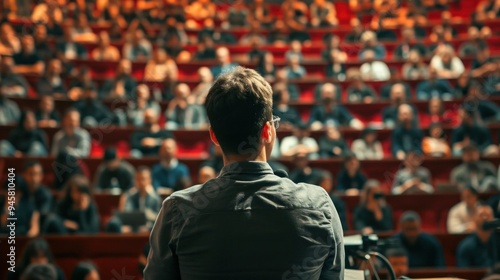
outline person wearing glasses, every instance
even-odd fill
[[[212,141],[222,149],[224,164],[219,176],[202,184],[174,192],[164,201],[150,236],[150,249],[143,279],[153,280],[162,279],[251,279],[344,279],[344,258],[343,233],[339,216],[331,199],[323,187],[302,183],[295,184],[287,178],[285,172],[274,172],[268,163],[276,137],[276,129],[279,125],[279,118],[272,116],[272,88],[255,70],[238,67],[219,76],[209,91],[205,105],[210,124],[209,131]]]

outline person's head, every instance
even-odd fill
[[[90,261],[82,261],[77,264],[73,270],[71,275],[71,279],[74,280],[99,280],[100,278],[98,270],[94,263]]]
[[[179,83],[175,88],[175,96],[176,98],[185,100],[189,96],[191,91],[188,85],[184,83]]]
[[[387,250],[386,252],[386,256],[388,260],[391,265],[392,266],[397,278],[408,274],[409,270],[409,260],[408,255],[404,248],[400,247],[398,248],[392,248]]]
[[[268,52],[265,53],[263,57],[263,64],[272,64],[270,65],[274,64],[274,57],[273,53],[268,51]]]
[[[330,125],[326,127],[326,135],[328,139],[333,140],[338,140],[342,138],[342,136],[340,131],[337,126]]]
[[[149,87],[145,84],[140,84],[137,86],[136,93],[137,99],[144,100],[148,101],[150,98],[150,91]]]
[[[297,54],[293,54],[289,56],[288,61],[288,65],[291,67],[296,67],[300,65],[300,58]]]
[[[376,46],[378,43],[377,38],[375,32],[374,32],[370,30],[366,30],[368,31],[364,31],[360,39],[362,45],[366,48],[370,48]]]
[[[165,63],[166,62],[168,58],[167,53],[164,48],[157,48],[154,54],[154,59],[156,63],[161,64]]]
[[[375,202],[379,202],[383,199],[383,195],[382,190],[380,184],[380,182],[376,180],[370,179],[365,184],[360,194],[360,202],[363,204],[371,203]]]
[[[466,185],[461,192],[461,200],[466,204],[468,208],[474,209],[476,207],[479,200],[478,193],[476,189],[471,185]]]
[[[103,157],[103,162],[108,170],[116,170],[120,165],[120,160],[117,156],[117,152],[115,148],[113,147],[107,147],[105,151]]]
[[[415,49],[411,49],[408,55],[408,61],[413,64],[419,64],[421,61],[421,55],[419,51]]]
[[[92,101],[97,100],[97,92],[95,88],[91,86],[84,86],[82,89],[82,91],[81,100]]]
[[[135,189],[136,187],[138,191],[144,191],[149,187],[151,186],[151,182],[152,182],[150,169],[146,166],[139,166],[136,171],[135,174]]]
[[[27,111],[22,111],[18,124],[19,128],[25,131],[33,131],[37,128],[37,124],[35,115],[33,111],[31,110],[25,110]]]
[[[462,149],[462,161],[467,164],[473,164],[478,162],[480,158],[480,153],[477,147],[471,144],[466,146]]]
[[[470,26],[468,29],[467,33],[467,37],[469,41],[475,41],[479,39],[480,32],[479,32],[478,28],[474,26]]]
[[[470,106],[464,105],[458,111],[458,116],[462,124],[468,125],[472,125],[474,123],[475,117],[474,118],[475,113],[474,108],[470,108]]]
[[[199,184],[203,184],[208,181],[216,177],[216,173],[214,169],[210,166],[204,166],[200,168],[198,174],[198,182]]]
[[[226,65],[230,63],[230,54],[228,48],[224,47],[218,47],[216,51],[216,58],[219,64],[222,65]]]
[[[360,168],[360,164],[359,161],[354,154],[351,153],[344,156],[343,161],[343,165],[346,170],[350,173],[353,174],[357,172]]]
[[[377,139],[377,132],[372,128],[368,127],[364,129],[361,135],[361,137],[364,141],[365,143],[370,144],[374,143]]]
[[[358,33],[360,33],[363,29],[360,20],[356,17],[352,17],[350,21],[350,25],[352,30]]]
[[[300,122],[301,123],[297,124],[295,129],[294,130],[294,134],[298,139],[302,139],[309,136],[310,130],[309,132],[309,127],[306,123]]]
[[[279,105],[288,104],[290,100],[290,96],[288,91],[286,88],[282,88],[277,90],[276,90],[274,94],[273,95],[273,102],[276,106],[277,103]]]
[[[469,85],[467,96],[474,99],[483,99],[484,97],[483,86],[476,80],[472,80]]]
[[[63,28],[63,34],[64,42],[69,43],[73,42],[74,41],[73,34],[73,27],[70,25],[68,25]]]
[[[54,58],[50,60],[48,65],[47,74],[53,76],[59,76],[62,72],[62,64],[60,60],[56,58]]]
[[[436,139],[443,138],[444,136],[444,132],[441,123],[436,122],[429,125],[429,136]]]
[[[437,78],[437,69],[431,66],[430,68],[429,66],[429,80],[436,80]]]
[[[451,14],[449,11],[443,11],[441,15],[441,21],[443,25],[447,25],[451,24],[452,15]]]
[[[76,27],[80,28],[84,28],[88,27],[88,21],[87,17],[85,13],[79,13],[77,16]]]
[[[369,62],[371,62],[375,60],[375,52],[373,50],[369,49],[368,49],[364,51],[364,61]]]
[[[69,202],[73,205],[80,203],[84,198],[84,196],[90,196],[91,192],[89,180],[83,175],[79,174],[75,174],[69,179],[66,185],[65,189],[66,193],[65,196],[65,200]]]
[[[53,111],[54,109],[54,100],[52,96],[48,95],[43,95],[40,100],[40,104],[39,107],[42,112],[44,112],[48,113]]]
[[[55,269],[54,265],[50,264],[31,264],[24,270],[20,278],[22,280],[57,280],[58,276],[57,274],[57,270]]]
[[[144,31],[143,33],[142,29],[136,29],[133,33],[131,38],[132,44],[137,45],[139,45],[144,38]]]
[[[307,151],[303,150],[299,150],[293,157],[293,161],[295,166],[295,169],[299,170],[303,170],[309,166],[309,161]]]
[[[486,61],[489,57],[490,59],[490,53],[489,46],[486,44],[480,44],[478,51],[476,54],[476,59],[481,62]]]
[[[210,135],[213,142],[221,147],[225,156],[234,156],[251,160],[257,158],[260,154],[269,158],[276,136],[276,124],[273,120],[272,109],[272,87],[254,70],[237,67],[232,71],[219,77],[209,91],[205,105],[210,125]]]
[[[37,41],[43,41],[47,39],[47,29],[45,25],[41,24],[38,24],[35,26],[34,37]]]
[[[428,109],[430,115],[442,115],[444,110],[443,103],[441,99],[437,97],[434,97],[429,100]]]
[[[302,48],[302,45],[300,41],[298,40],[293,40],[290,45],[291,50],[294,52],[301,52]]]
[[[130,60],[126,59],[123,59],[119,61],[117,72],[117,75],[122,75],[120,74],[129,75],[131,72],[132,68],[132,64]]]
[[[6,22],[1,23],[0,28],[0,38],[7,40],[8,40],[15,36],[15,31],[12,26],[8,21],[4,21]]]
[[[109,46],[110,44],[110,40],[109,35],[107,31],[102,31],[99,33],[98,40],[98,44],[101,48],[105,48]]]
[[[323,104],[327,105],[335,103],[336,99],[336,87],[331,83],[326,83],[322,85],[320,90],[321,96],[321,100],[323,103]]]
[[[66,132],[71,131],[75,129],[80,127],[80,115],[79,111],[74,108],[70,108],[65,113],[62,125]]]
[[[397,83],[391,86],[390,94],[390,97],[391,103],[396,105],[400,105],[406,101],[406,90],[403,84],[399,83]]]
[[[24,53],[33,53],[35,49],[34,40],[32,36],[30,35],[24,35],[21,40],[21,46]]]
[[[15,64],[14,59],[10,56],[6,56],[0,59],[0,72],[1,74],[6,76],[12,73]]]
[[[455,57],[454,51],[451,46],[445,45],[447,46],[443,46],[440,52],[440,56],[443,63],[446,64],[450,64],[452,59]]]
[[[171,138],[170,138],[163,140],[160,147],[160,159],[164,160],[169,161],[176,158],[177,150],[177,144],[175,140]]]
[[[330,49],[336,49],[340,48],[340,45],[341,41],[339,36],[335,35],[332,35],[328,37],[327,42],[327,47]]]
[[[209,68],[207,67],[200,67],[198,70],[198,75],[201,81],[205,83],[209,83],[213,82],[213,76]]]
[[[20,268],[25,268],[31,264],[44,264],[53,263],[54,259],[53,255],[50,249],[49,245],[46,240],[40,238],[36,238],[28,242],[21,256],[20,263]]]
[[[398,108],[398,121],[403,125],[408,125],[412,123],[413,119],[413,110],[411,106],[407,104],[400,104]]]
[[[489,205],[485,204],[480,204],[477,209],[475,219],[476,227],[478,231],[482,231],[482,227],[485,222],[488,222],[493,220],[494,218],[494,214],[493,210]]]
[[[43,169],[41,163],[37,161],[33,160],[29,160],[24,164],[23,169],[22,176],[24,181],[30,189],[31,188],[36,188],[40,185],[41,185],[43,178]]]
[[[410,151],[406,153],[406,155],[404,161],[405,166],[410,169],[415,169],[419,167],[422,163],[423,159],[423,157],[420,151]]]
[[[149,128],[157,124],[158,124],[158,119],[159,117],[155,110],[150,108],[144,111],[144,126]]]
[[[403,40],[407,42],[411,42],[415,41],[415,37],[416,39],[414,28],[410,27],[404,27],[401,32]]]
[[[421,226],[420,217],[417,212],[411,211],[405,211],[400,218],[400,225],[402,234],[405,239],[411,243],[415,243],[417,240],[420,233]]]

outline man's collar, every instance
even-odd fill
[[[269,174],[274,174],[272,169],[267,162],[257,161],[243,161],[239,162],[235,162],[224,166],[221,171],[219,176],[230,176],[240,174],[262,174],[260,175]]]

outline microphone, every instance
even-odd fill
[[[288,173],[284,170],[280,169],[275,170],[273,171],[275,175],[282,178],[286,178],[288,177]]]
[[[500,229],[500,219],[495,219],[493,220],[484,222],[482,226],[482,229],[485,230],[495,230]]]

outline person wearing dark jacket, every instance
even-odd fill
[[[27,111],[23,111],[17,127],[12,130],[6,140],[0,140],[0,155],[5,156],[18,156],[16,157],[26,156],[39,157],[47,155],[48,144],[47,141],[47,137],[44,131],[38,128],[34,112],[29,110]]]
[[[302,121],[296,109],[289,105],[290,98],[290,94],[286,88],[282,88],[277,90],[273,95],[273,102],[274,106],[273,110],[273,114],[281,118],[280,123],[283,127],[292,128],[302,123]]]
[[[131,149],[130,155],[136,158],[140,158],[144,156],[154,156],[158,155],[161,144],[164,139],[171,138],[173,137],[171,132],[161,129],[158,123],[158,115],[155,111],[151,109],[147,109],[144,114],[144,129],[136,131],[132,134],[131,139]]]
[[[71,280],[96,280],[100,279],[99,274],[98,268],[95,265],[95,264],[90,261],[80,261],[74,268],[71,274]]]
[[[59,59],[55,58],[49,61],[45,74],[45,75],[40,78],[37,82],[36,86],[36,90],[38,95],[51,95],[55,97],[62,98],[66,98],[67,90],[61,75],[63,70],[62,62]]]
[[[109,124],[115,122],[115,118],[111,111],[97,98],[97,93],[93,87],[87,87],[83,89],[82,95],[82,99],[74,104],[73,106],[80,114],[80,122],[85,126],[93,127],[97,127],[100,123],[104,123]]]
[[[23,76],[13,72],[14,66],[14,61],[12,57],[3,57],[0,61],[1,61],[0,70],[0,80],[1,84],[0,88],[5,96],[22,97],[26,97],[28,93],[29,84]]]
[[[342,137],[342,135],[338,128],[334,126],[327,126],[325,135],[322,136],[319,140],[319,152],[321,157],[326,158],[336,157],[340,157],[344,155],[349,152],[349,148],[346,142]]]
[[[434,97],[438,97],[442,99],[449,100],[455,98],[455,92],[450,84],[447,80],[438,78],[436,69],[431,67],[429,71],[429,79],[423,81],[418,84],[416,89],[417,95],[417,99],[422,100],[428,100]]]
[[[398,123],[395,128],[392,132],[391,137],[391,147],[393,156],[401,160],[405,158],[407,152],[412,151],[418,151],[422,154],[422,146],[423,132],[418,128],[416,126],[413,119],[413,111],[410,105],[406,104],[403,104],[398,107]]]
[[[97,169],[95,173],[94,187],[98,190],[103,191],[110,191],[119,190],[119,192],[123,192],[129,190],[133,185],[133,175],[135,172],[134,167],[129,163],[117,157],[116,148],[107,148],[104,153],[103,162]]]
[[[360,190],[363,188],[367,180],[366,176],[361,172],[360,164],[358,160],[354,154],[347,154],[343,160],[343,168],[339,173],[337,177],[337,183],[336,190],[350,195],[358,195]]]
[[[36,110],[35,115],[38,126],[42,128],[51,127],[57,127],[61,120],[59,114],[54,107],[54,97],[47,95],[41,97],[40,102],[39,108]]]
[[[100,90],[100,97],[107,99],[111,98],[122,99],[130,99],[134,98],[137,86],[137,82],[131,74],[132,69],[132,65],[130,61],[126,59],[123,59],[119,62],[115,77],[111,79],[104,82]]]
[[[393,223],[392,221],[393,217],[391,208],[386,203],[378,181],[370,180],[366,182],[366,183],[360,195],[360,204],[355,208],[353,218],[354,226],[356,230],[360,230],[364,234],[370,234],[374,232],[389,231],[393,229]]]

